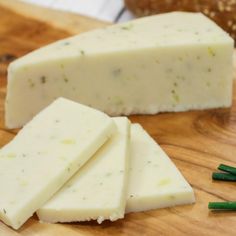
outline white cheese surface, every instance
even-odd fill
[[[69,181],[64,185],[62,189],[57,193],[42,207],[37,212],[40,220],[47,222],[67,222],[78,221],[97,220],[99,224],[104,220],[108,219],[114,221],[124,217],[125,206],[127,193],[128,161],[129,163],[129,147],[130,123],[127,118],[118,118],[113,118],[117,126],[117,131],[107,143],[101,147],[85,166]]]
[[[35,51],[11,63],[9,67],[6,106],[6,125],[10,128],[22,126],[35,114],[57,97],[62,96],[99,109],[111,115],[130,114],[153,114],[164,111],[183,111],[191,109],[197,109],[221,107],[227,107],[231,105],[233,68],[232,58],[234,41],[221,29],[217,25],[201,14],[193,13],[174,12],[134,20],[130,22],[107,27],[62,40]]]
[[[17,229],[39,208],[78,170],[115,131],[115,126],[113,120],[106,115],[93,109],[65,99],[59,98],[30,121],[18,134],[12,141],[0,150],[0,219],[5,223]]]
[[[128,189],[128,196],[126,208],[126,213],[131,212],[135,212],[148,210],[167,207],[183,204],[189,204],[195,202],[194,192],[188,183],[158,144],[152,139],[140,125],[136,124],[131,124],[131,146],[130,171]]]

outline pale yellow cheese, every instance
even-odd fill
[[[65,99],[59,98],[30,121],[17,135],[13,140],[0,150],[0,219],[5,223],[15,229],[17,229],[59,189],[108,139],[116,130],[113,120],[103,113],[93,109]]]
[[[124,217],[127,192],[128,164],[129,162],[129,131],[130,125],[128,119],[119,117],[121,118],[113,118],[117,127],[117,133],[113,135],[111,139],[104,145],[98,151],[90,160],[70,181],[65,184],[61,190],[57,193],[43,206],[36,212],[40,220],[46,222],[67,222],[78,221],[97,220],[99,224],[104,220],[108,219],[114,221]]]
[[[126,213],[131,212],[135,212],[167,207],[184,204],[190,204],[195,202],[194,191],[173,163],[161,148],[148,134],[139,124],[133,124],[131,127],[131,151],[129,180],[128,191],[128,195],[126,209]]]
[[[183,111],[193,109],[200,109],[222,107],[230,107],[232,100],[232,87],[233,67],[232,58],[234,47],[234,41],[227,34],[214,23],[200,13],[192,13],[174,12],[134,20],[128,23],[120,24],[89,32],[60,41],[35,51],[13,62],[9,67],[6,106],[6,127],[13,128],[22,126],[44,107],[57,97],[62,96],[96,108],[112,115],[128,114],[153,114],[165,111]]]

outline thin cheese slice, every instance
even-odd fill
[[[193,190],[184,178],[179,171],[160,147],[146,132],[139,124],[133,124],[131,127],[131,157],[128,193],[126,212],[133,212],[142,211],[160,208],[173,206],[181,204],[189,204],[195,201]]]
[[[7,224],[17,229],[38,209],[77,171],[115,131],[115,126],[113,120],[103,113],[71,101],[60,98],[53,103],[39,114],[21,130],[15,138],[8,144],[0,150],[0,219]]]
[[[6,106],[6,127],[13,128],[21,126],[58,96],[62,96],[93,107],[112,115],[128,114],[153,114],[164,111],[183,111],[191,109],[199,109],[231,106],[232,99],[232,86],[233,68],[232,57],[234,49],[234,41],[224,31],[202,14],[194,13],[173,12],[144,18],[92,31],[57,42],[35,51],[13,62],[9,67]]]
[[[99,224],[104,220],[108,219],[114,221],[124,217],[125,206],[127,193],[127,185],[129,154],[129,132],[130,124],[127,118],[113,118],[117,126],[117,132],[94,156],[60,191],[41,208],[37,212],[40,220],[47,222],[67,222],[78,221],[97,220]]]

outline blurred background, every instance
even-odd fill
[[[225,30],[230,33],[233,38],[236,39],[236,0],[20,0],[22,1],[35,4],[46,7],[56,9],[63,10],[88,16],[102,20],[115,23],[128,21],[136,17],[144,16],[159,13],[173,11],[184,11],[201,12],[212,19]]]
[[[133,18],[134,18],[133,14],[128,10],[126,8],[123,0],[22,0],[22,1],[35,4],[46,7],[59,10],[63,10],[84,15],[88,16],[102,20],[115,23],[118,22],[122,22],[127,21]]]

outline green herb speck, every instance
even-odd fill
[[[216,55],[212,48],[210,47],[208,47],[208,53],[213,57],[217,56]]]
[[[177,103],[178,103],[180,99],[179,98],[178,93],[177,95],[175,90],[172,90],[171,92],[174,99]]]
[[[62,43],[64,44],[62,45],[66,46],[70,45],[70,42],[66,41]]]
[[[178,95],[176,94],[173,96],[176,102],[180,102],[178,101],[180,100]]]
[[[80,50],[80,53],[83,57],[85,55],[85,51],[84,50]]]
[[[32,86],[32,89],[35,85],[35,83],[31,80],[33,79],[28,79],[28,82],[31,88]]]
[[[173,71],[173,69],[171,68],[167,68],[166,72],[168,73],[172,73]]]
[[[183,76],[181,76],[177,75],[176,78],[184,81],[186,78]]]
[[[107,172],[105,175],[107,177],[109,177],[113,174],[111,172]]]
[[[171,183],[171,179],[167,178],[166,178],[164,179],[163,179],[158,182],[158,186],[165,186],[170,184]]]
[[[127,24],[129,25],[124,25],[120,28],[123,30],[130,30],[134,27],[133,26],[132,24]]]
[[[5,215],[7,213],[5,209],[3,207],[3,211]]]
[[[213,71],[211,70],[213,69],[209,68],[207,70],[209,73]]]
[[[14,153],[10,153],[6,156],[9,158],[15,158],[16,156],[16,154]]]
[[[118,77],[121,73],[123,71],[119,68],[114,70],[113,69],[112,73],[114,77]]]
[[[65,139],[61,141],[63,144],[74,144],[77,142],[73,139]]]
[[[41,83],[44,84],[46,83],[46,77],[45,76],[41,76],[40,79]]]
[[[112,98],[112,102],[117,106],[122,106],[124,103],[122,99],[118,96],[116,96]]]
[[[67,83],[69,82],[69,80],[65,74],[63,77],[64,82]]]

